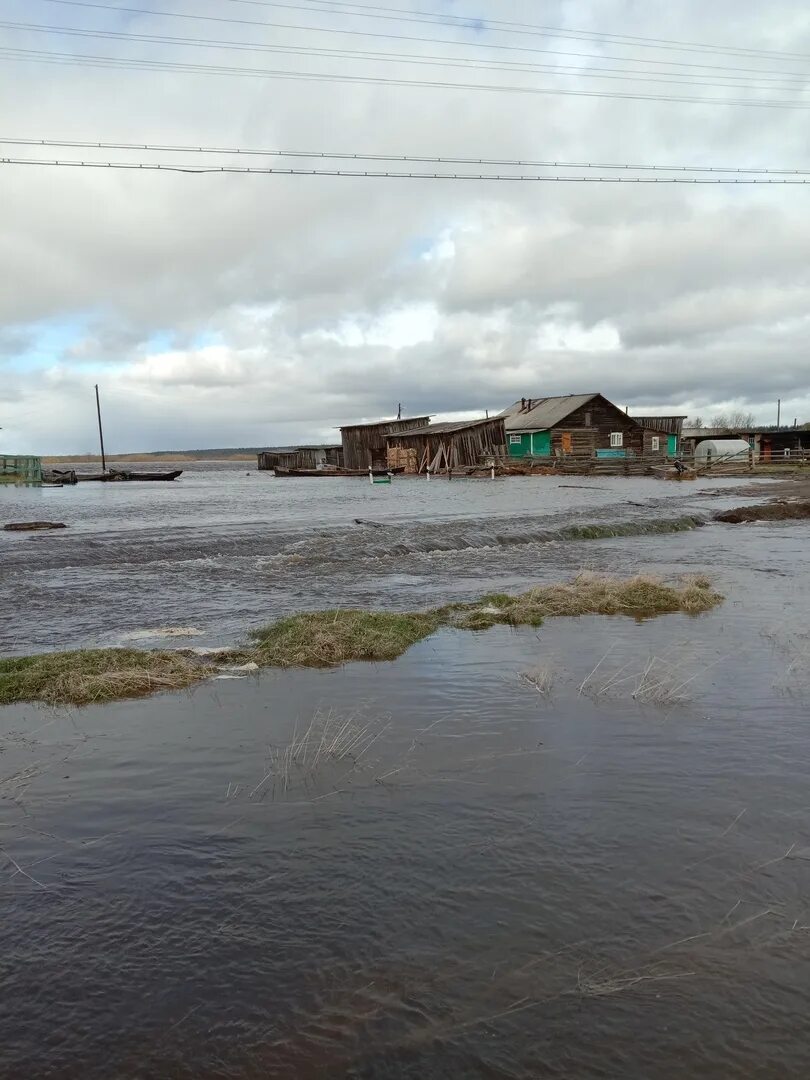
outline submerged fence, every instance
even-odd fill
[[[25,455],[0,455],[0,484],[41,484],[43,479],[41,458]]]

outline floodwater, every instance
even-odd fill
[[[147,631],[172,626],[195,627],[202,646],[233,642],[249,628],[291,611],[332,606],[422,607],[438,599],[452,600],[480,592],[483,580],[506,585],[576,566],[581,546],[567,562],[559,550],[569,526],[597,524],[645,530],[695,512],[707,516],[721,506],[739,504],[740,481],[731,479],[679,484],[650,479],[506,478],[498,481],[397,478],[392,485],[371,485],[363,479],[279,479],[241,464],[191,464],[176,483],[83,484],[60,489],[0,488],[0,522],[35,520],[63,521],[69,528],[43,533],[0,532],[0,609],[14,614],[0,623],[0,650],[7,654],[73,647],[127,644]]]
[[[25,493],[27,517],[64,519],[72,528],[33,541],[2,542],[3,601],[19,651],[112,638],[132,628],[198,624],[209,640],[289,608],[353,602],[406,606],[567,576],[581,567],[618,572],[709,572],[727,599],[723,606],[700,618],[548,620],[540,629],[441,632],[393,663],[210,682],[188,693],[83,710],[0,709],[0,1078],[364,1078],[804,1078],[810,1074],[806,1013],[810,968],[810,626],[810,527],[805,523],[705,527],[667,535],[646,525],[742,501],[732,482],[685,486],[629,481],[455,483],[404,481],[382,491],[357,485],[321,493],[294,481],[200,474],[177,491],[119,488]],[[638,531],[606,539],[562,540],[567,524],[618,520],[638,523]],[[326,752],[338,734],[357,741],[351,755]],[[50,590],[54,638],[39,637]],[[38,616],[26,612],[21,597],[35,591]],[[354,526],[354,517],[378,521],[386,527]],[[190,587],[181,606],[182,565]]]

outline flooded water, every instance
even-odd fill
[[[565,577],[582,567],[619,572],[709,572],[727,600],[702,617],[549,619],[540,629],[441,632],[392,663],[211,682],[188,693],[83,710],[0,709],[0,1076],[64,1078],[516,1078],[803,1078],[810,1074],[805,1016],[810,970],[810,626],[810,527],[803,523],[704,527],[659,534],[662,524],[742,500],[733,482],[685,486],[636,481],[447,483],[403,481],[381,491],[349,480],[340,490],[224,471],[194,474],[183,487],[13,493],[16,516],[64,519],[71,527],[58,535],[2,539],[4,633],[18,651],[113,638],[130,630],[180,623],[225,639],[277,611],[349,602],[407,606]],[[613,539],[572,539],[572,524],[632,523]],[[356,516],[385,526],[354,526]]]
[[[240,464],[191,464],[176,483],[85,484],[59,489],[0,489],[0,521],[46,520],[64,522],[69,528],[48,533],[0,533],[0,609],[14,614],[0,623],[0,647],[4,654],[128,642],[131,634],[174,625],[198,628],[202,645],[235,641],[246,629],[289,611],[328,606],[423,607],[437,598],[451,600],[480,591],[481,581],[559,573],[561,545],[571,542],[570,530],[594,524],[640,532],[673,526],[691,513],[706,516],[721,506],[738,504],[739,480],[713,480],[684,485],[651,479],[507,478],[499,481],[397,478],[392,485],[371,485],[363,479],[278,479]]]

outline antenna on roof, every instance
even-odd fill
[[[401,421],[401,415],[402,407],[401,403],[398,404],[398,408],[397,419]]]

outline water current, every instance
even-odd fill
[[[348,604],[406,608],[568,577],[582,567],[618,573],[709,572],[727,601],[700,617],[550,619],[540,629],[440,632],[393,663],[209,682],[190,692],[79,710],[0,708],[0,1077],[111,1080],[301,1078],[802,1078],[810,1075],[806,1009],[810,970],[810,628],[807,621],[810,529],[805,523],[686,527],[743,497],[734,480],[682,485],[639,480],[400,481],[385,489],[353,481],[292,481],[216,467],[190,470],[177,485],[86,485],[76,489],[0,492],[0,520],[53,519],[69,524],[57,534],[0,534],[3,654],[122,641],[135,632],[174,625],[198,627],[202,644],[236,639],[245,628],[286,610]],[[324,745],[339,732],[361,739],[362,755],[290,755],[290,744]],[[594,524],[619,534],[592,539]]]

